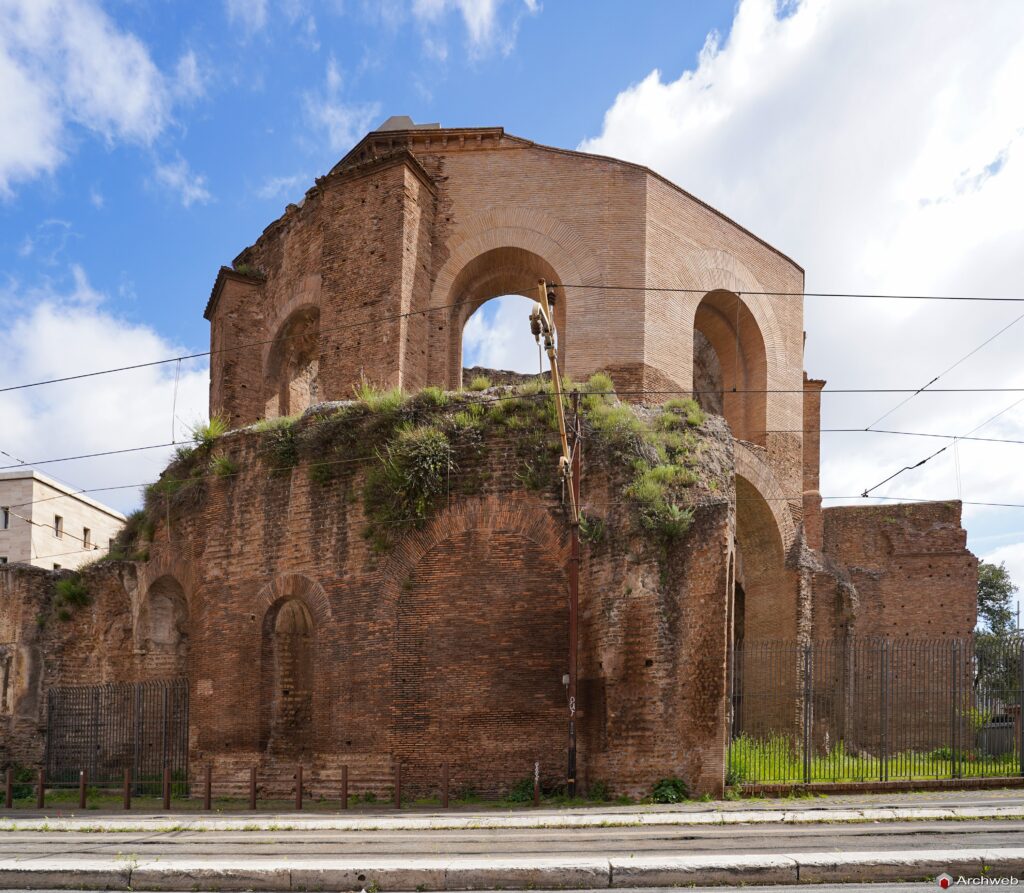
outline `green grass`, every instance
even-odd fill
[[[877,755],[847,752],[841,741],[827,751],[814,753],[811,758],[810,782],[847,782],[878,781],[883,775],[890,780],[921,780],[948,779],[955,776],[971,778],[1011,776],[1019,774],[1019,757],[1012,753],[996,757],[980,755],[972,751],[960,752],[954,762],[950,748],[939,748],[929,751],[904,750],[888,755],[885,768]],[[755,739],[743,734],[730,743],[727,767],[727,784],[802,783],[804,779],[804,761],[801,747],[780,735],[764,739]]]

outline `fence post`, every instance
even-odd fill
[[[887,736],[889,709],[888,703],[889,691],[889,679],[888,640],[883,639],[881,644],[880,661],[880,756],[879,770],[880,776],[879,781],[887,781],[888,769],[887,763],[888,755],[888,740]]]
[[[957,751],[958,733],[958,718],[957,714],[959,697],[959,643],[955,638],[952,642],[951,653],[952,689],[951,722],[951,778],[958,778],[958,755]]]
[[[534,768],[533,803],[534,807],[539,807],[540,803],[540,766],[539,761],[535,761]]]
[[[256,767],[254,766],[250,768],[249,787],[249,806],[250,810],[256,810]]]
[[[811,780],[811,715],[813,686],[812,671],[813,662],[812,647],[809,643],[803,646],[804,658],[804,686],[803,709],[803,780],[805,784],[809,784]]]
[[[37,809],[41,809],[45,808],[45,773],[44,769],[38,769],[37,790]]]
[[[86,806],[87,773],[85,770],[84,770],[80,770],[79,785],[79,809],[85,810]]]
[[[301,762],[297,767],[295,800],[295,806],[296,810],[302,810],[303,802],[303,768]]]
[[[131,785],[132,773],[130,768],[125,768],[123,774],[123,807],[126,811],[131,809]]]
[[[1024,638],[1018,638],[1019,687],[1017,700],[1018,706],[1016,721],[1018,736],[1018,752],[1020,775],[1024,777]]]
[[[401,809],[401,766],[400,761],[396,761],[394,769],[394,805],[396,809]]]
[[[163,771],[163,788],[162,792],[163,798],[163,810],[170,810],[171,792],[171,772],[169,766],[165,765]]]
[[[204,790],[204,810],[209,811],[212,807],[212,767],[208,764],[205,769]]]
[[[342,809],[349,809],[349,792],[348,769],[347,765],[343,765],[341,769],[341,797],[342,801],[341,806]]]
[[[442,767],[442,808],[449,808],[449,765],[446,761]]]
[[[13,809],[13,768],[7,768],[5,775],[5,809]]]

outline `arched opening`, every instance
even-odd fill
[[[265,615],[263,627],[262,666],[263,714],[261,748],[274,755],[293,756],[308,752],[312,746],[314,673],[315,669],[316,633],[313,618],[306,604],[298,598],[282,600]]]
[[[138,639],[147,674],[153,677],[177,677],[187,675],[189,638],[188,605],[183,588],[175,578],[168,574],[160,577],[150,585],[140,610]]]
[[[738,474],[736,480],[736,531],[734,577],[734,639],[736,643],[795,639],[797,632],[796,578],[785,566],[785,556],[783,540],[771,508],[754,485]]]
[[[486,251],[467,264],[455,279],[452,291],[455,303],[451,311],[451,332],[449,381],[452,388],[462,387],[462,371],[464,366],[497,364],[512,371],[532,374],[538,371],[537,347],[530,332],[528,317],[532,304],[537,298],[537,284],[540,279],[556,283],[561,280],[555,269],[539,255],[521,248],[507,247]],[[559,363],[565,363],[566,345],[564,293],[560,288],[556,292],[555,319],[560,341],[558,348]],[[502,299],[484,309],[483,305],[495,298]]]
[[[498,296],[485,302],[464,323],[462,334],[462,368],[464,383],[469,385],[472,372],[478,368],[528,374],[537,374],[548,369],[548,359],[531,334],[529,318],[535,301],[517,295]]]
[[[304,307],[295,311],[280,328],[271,347],[264,376],[264,410],[266,419],[301,413],[317,402],[318,396],[320,311],[315,307]]]
[[[697,307],[693,330],[693,386],[695,397],[705,411],[724,416],[736,438],[764,446],[766,439],[767,358],[763,338],[753,314],[738,295],[725,291],[715,291],[706,295]]]

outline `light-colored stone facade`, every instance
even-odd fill
[[[120,513],[35,470],[0,472],[0,563],[24,563],[46,569],[75,569],[107,553],[110,543],[124,525],[125,517]]]

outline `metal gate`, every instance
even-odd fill
[[[47,708],[46,773],[48,786],[77,785],[80,771],[87,771],[89,784],[97,787],[121,785],[125,769],[130,770],[135,792],[152,794],[159,791],[165,766],[170,770],[173,792],[179,796],[187,793],[188,725],[188,679],[177,678],[150,682],[56,687],[49,691]]]

